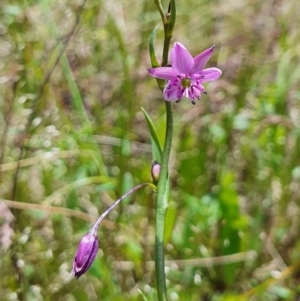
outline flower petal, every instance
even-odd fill
[[[200,80],[201,82],[201,83],[210,81],[214,81],[218,79],[222,75],[222,71],[220,69],[216,68],[207,68],[198,73],[201,77],[204,77]]]
[[[75,258],[73,262],[73,266],[72,270],[76,278],[78,278],[87,271],[93,262],[95,258],[98,251],[98,239],[93,233],[89,232],[87,234],[83,236],[82,240],[80,242]]]
[[[148,69],[149,74],[153,76],[154,77],[166,80],[173,80],[176,78],[176,74],[175,73],[171,67],[158,67],[156,68],[152,68]]]
[[[164,99],[167,101],[175,101],[179,100],[183,97],[185,90],[185,88],[181,86],[181,85],[180,81],[170,81],[165,88],[163,92]]]
[[[177,75],[183,74],[187,75],[191,73],[190,72],[192,68],[194,63],[194,59],[193,58],[186,48],[180,43],[179,42],[175,42],[173,47],[171,51],[171,61],[172,67],[174,71]]]
[[[200,99],[201,95],[201,91],[202,93],[200,86],[196,85],[191,85],[189,89],[188,90],[188,96],[193,103],[195,99]]]
[[[213,52],[215,46],[213,44],[213,46],[207,49],[198,55],[194,58],[194,65],[191,71],[191,73],[197,73],[201,71],[203,69],[207,62],[210,58]]]

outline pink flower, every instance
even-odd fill
[[[97,237],[96,230],[92,228],[92,230],[85,235],[84,235],[79,244],[79,245],[75,258],[74,258],[72,271],[74,274],[76,278],[78,278],[88,270],[92,264],[95,258],[98,251],[98,241]]]
[[[195,103],[195,99],[200,99],[201,93],[206,93],[202,83],[217,80],[221,76],[222,72],[219,68],[211,68],[203,69],[205,65],[210,58],[213,52],[214,46],[202,52],[194,58],[191,55],[185,47],[180,42],[175,42],[171,52],[171,67],[164,67],[152,68],[147,71],[154,77],[169,81],[163,91],[163,95],[166,101],[175,101],[179,102],[183,96],[189,97],[193,105]]]

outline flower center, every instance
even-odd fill
[[[189,88],[191,84],[191,79],[189,78],[185,78],[181,80],[181,83],[184,88]]]

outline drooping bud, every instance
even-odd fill
[[[151,174],[154,182],[157,182],[159,178],[160,170],[161,165],[156,161],[154,161],[153,165],[152,163]]]
[[[84,235],[79,244],[75,258],[74,258],[72,271],[77,279],[89,269],[95,258],[98,250],[98,240],[96,232],[92,229],[85,235]]]

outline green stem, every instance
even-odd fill
[[[160,174],[157,188],[156,209],[156,219],[155,242],[155,257],[156,277],[157,281],[158,301],[167,301],[166,283],[165,270],[164,247],[164,240],[165,218],[167,208],[167,204],[169,192],[169,181],[168,170],[169,158],[171,149],[173,132],[173,119],[172,106],[171,102],[165,102],[167,118],[166,131],[165,141],[161,164]]]
[[[161,16],[161,18],[164,25],[166,23],[166,19],[165,15],[164,10],[163,8],[160,0],[154,0],[154,2]]]
[[[171,40],[172,36],[165,36],[164,43],[163,51],[163,55],[162,66],[166,66],[168,63],[168,59],[169,47]],[[166,30],[165,31],[166,33]]]
[[[171,150],[173,133],[173,119],[172,106],[171,102],[165,101],[166,111],[166,131],[164,147],[162,155],[159,179],[157,187],[156,204],[156,218],[155,241],[155,263],[158,299],[160,301],[167,301],[166,279],[165,272],[164,243],[165,219],[169,194],[169,159]],[[169,11],[171,7],[171,14],[167,17],[163,12],[160,1],[156,0],[155,3],[161,15],[164,26],[164,38],[162,62],[161,66],[166,66],[168,63],[169,48],[172,36],[174,24],[175,24],[176,13],[175,0],[171,0],[171,6],[169,6]],[[163,92],[163,87],[159,86],[159,87]],[[169,22],[169,21],[171,21],[171,26]]]

